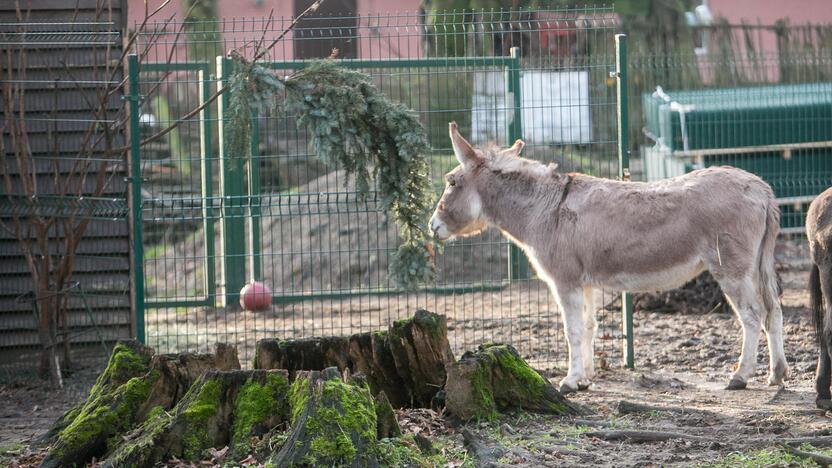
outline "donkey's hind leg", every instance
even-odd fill
[[[830,392],[830,384],[832,379],[832,346],[832,302],[829,298],[832,298],[832,267],[825,266],[819,269],[819,280],[822,297],[820,305],[822,308],[820,315],[821,324],[817,325],[820,331],[818,337],[821,342],[816,379],[817,400],[832,400],[832,392]]]
[[[754,375],[757,363],[757,351],[762,325],[765,315],[765,310],[762,304],[757,290],[750,276],[740,278],[716,278],[722,290],[739,319],[742,327],[742,347],[739,366],[733,375],[726,389],[731,390],[737,390],[746,388],[748,380]]]
[[[584,377],[584,381],[578,382],[579,389],[583,390],[589,387],[594,376],[594,342],[597,326],[594,290],[588,286],[583,289],[583,325],[584,329],[582,347]]]
[[[784,380],[787,376],[788,368],[787,362],[785,357],[783,339],[783,321],[782,310],[778,299],[773,304],[772,310],[768,311],[763,322],[763,328],[766,334],[768,350],[769,350],[769,373],[768,384],[772,386],[777,385],[782,385]]]

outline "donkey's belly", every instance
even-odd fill
[[[606,278],[594,278],[593,286],[617,290],[636,292],[647,292],[673,289],[681,286],[704,270],[704,263],[696,257],[686,261],[668,266],[660,270],[643,272],[631,271],[625,271],[611,275]]]

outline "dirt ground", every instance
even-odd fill
[[[816,353],[806,291],[807,267],[801,248],[787,245],[779,250],[785,322],[786,352],[792,374],[784,389],[766,386],[767,352],[761,339],[757,374],[746,391],[723,391],[739,355],[739,327],[732,315],[717,312],[703,315],[635,311],[636,370],[621,369],[613,363],[600,371],[592,387],[571,397],[594,412],[575,421],[525,413],[507,414],[496,421],[464,425],[500,452],[499,463],[522,466],[752,466],[770,465],[791,466],[813,466],[809,461],[785,454],[775,443],[784,438],[826,434],[831,422],[828,413],[815,409],[813,382]],[[81,400],[94,379],[93,371],[79,372],[67,379],[68,388],[60,392],[49,392],[43,384],[25,383],[0,385],[0,466],[23,466],[37,459],[24,446],[72,404]],[[430,437],[443,452],[445,466],[470,466],[476,463],[464,449],[462,427],[451,427],[443,417],[429,410],[405,410],[398,413],[403,429]],[[701,437],[646,443],[603,440],[592,433],[606,430],[654,430]],[[617,410],[621,401],[685,410],[673,412],[654,410],[636,414],[623,414]],[[545,373],[556,382],[559,372],[555,367]]]

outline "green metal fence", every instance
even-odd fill
[[[635,114],[640,114],[638,142],[644,165],[644,178],[653,180],[681,174],[697,168],[719,165],[736,166],[759,175],[771,185],[779,202],[781,211],[781,233],[803,234],[807,206],[816,195],[832,185],[832,55],[827,48],[807,48],[799,52],[790,48],[784,50],[713,57],[679,56],[651,56],[631,57],[631,77],[637,80]]]
[[[495,231],[451,243],[437,256],[438,278],[415,293],[399,291],[387,276],[387,264],[398,243],[396,228],[379,208],[374,194],[361,202],[342,171],[321,164],[309,150],[305,133],[296,127],[296,116],[285,112],[279,95],[269,110],[253,117],[252,160],[226,155],[223,138],[226,95],[164,139],[133,150],[134,182],[134,247],[142,259],[137,268],[139,336],[161,351],[201,350],[220,340],[236,344],[247,363],[256,340],[267,337],[293,338],[351,333],[381,328],[422,308],[448,315],[450,340],[456,354],[488,341],[510,342],[539,368],[553,370],[567,360],[559,312],[546,286],[536,278],[522,255]],[[383,93],[413,109],[429,132],[431,171],[439,193],[443,174],[456,165],[447,134],[447,121],[456,120],[474,143],[508,144],[521,137],[527,141],[526,155],[573,170],[611,177],[619,175],[615,79],[615,20],[610,8],[486,12],[421,16],[399,15],[347,18],[355,27],[331,29],[330,18],[309,18],[261,61],[279,75],[288,75],[306,65],[311,57],[296,57],[293,41],[319,41],[314,50],[352,50],[340,64],[369,73]],[[190,60],[187,49],[174,46],[178,24],[155,24],[138,44],[154,42],[144,57],[131,58],[130,79],[136,135],[153,133],[200,105],[229,77],[232,62],[220,56],[215,64]],[[259,40],[276,36],[288,25],[288,18],[212,22],[220,34],[221,50],[240,49]],[[620,356],[621,321],[619,293],[603,293],[597,354],[608,364]],[[241,287],[252,278],[265,282],[274,292],[272,308],[265,312],[245,312],[236,307]]]

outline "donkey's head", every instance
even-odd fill
[[[490,168],[496,158],[517,157],[525,144],[518,139],[512,147],[500,150],[483,150],[475,148],[459,134],[456,122],[449,122],[449,131],[454,153],[460,164],[445,176],[445,188],[430,222],[430,228],[435,238],[445,240],[451,237],[475,235],[487,227],[482,207],[481,189],[487,182],[491,173]]]

